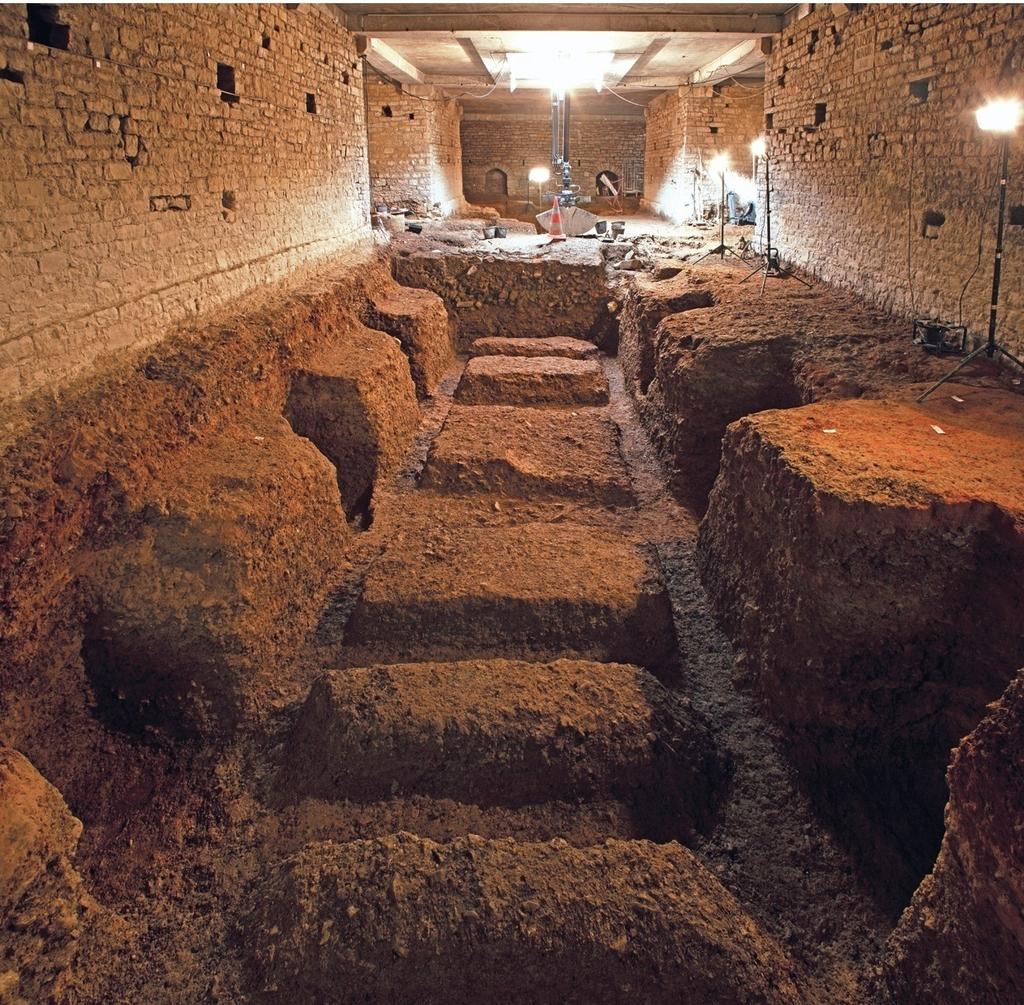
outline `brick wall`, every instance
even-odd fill
[[[677,222],[702,218],[721,202],[720,177],[710,175],[709,164],[718,153],[727,153],[733,170],[727,176],[728,187],[753,196],[750,144],[763,130],[763,89],[746,83],[723,83],[719,86],[681,87],[655,98],[646,109],[647,140],[645,162],[645,204],[655,211]]]
[[[551,116],[467,112],[462,123],[463,177],[467,197],[478,202],[494,196],[487,186],[487,172],[496,169],[505,172],[510,199],[527,199],[529,169],[540,166],[551,168]],[[585,195],[597,195],[596,178],[599,172],[610,170],[625,180],[628,164],[639,166],[643,163],[645,137],[643,120],[639,116],[587,115],[570,116],[570,153],[574,179]],[[536,200],[536,185],[532,193]]]
[[[994,249],[998,141],[976,129],[973,112],[989,95],[1024,94],[1024,7],[1020,5],[872,5],[836,18],[827,7],[791,25],[776,42],[767,67],[766,113],[770,115],[769,148],[773,158],[773,239],[787,257],[834,283],[859,290],[884,307],[900,313],[930,314],[955,321],[963,285],[979,264],[978,245],[982,241],[981,265],[964,298],[964,318],[974,333],[985,333]],[[1024,228],[1008,227],[1004,267],[1001,334],[1019,354],[1024,348]],[[1024,204],[1024,132],[1012,138],[1008,205]],[[933,238],[922,235],[922,217],[928,209],[945,215]]]
[[[446,98],[433,88],[402,86],[367,78],[368,138],[371,188],[373,203],[400,204],[426,211],[434,209],[446,216],[462,207],[464,202],[462,192],[462,157],[460,137],[461,109],[456,100]]]
[[[351,37],[330,14],[310,4],[290,11],[282,5],[60,5],[58,19],[69,27],[67,51],[28,41],[25,4],[0,5],[0,144],[5,168],[0,173],[0,400],[11,400],[41,386],[52,386],[93,365],[102,354],[122,352],[157,340],[171,324],[303,265],[368,241],[369,231],[362,74]],[[238,100],[222,100],[217,63],[233,67]]]

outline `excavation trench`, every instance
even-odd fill
[[[915,378],[922,366],[884,333],[863,342],[864,309],[828,294],[783,293],[765,305],[750,301],[725,268],[623,284],[596,246],[527,257],[415,252],[396,259],[397,286],[377,262],[355,283],[324,280],[295,298],[234,319],[206,361],[173,344],[78,406],[86,437],[58,428],[76,448],[62,459],[42,436],[18,470],[38,509],[24,536],[65,545],[6,583],[16,621],[11,737],[86,824],[75,865],[106,912],[78,953],[62,972],[86,1000],[273,1000],[386,990],[390,1000],[434,1000],[422,987],[445,985],[449,1001],[477,1000],[481,989],[536,1000],[676,1000],[684,989],[706,1002],[863,1002],[898,907],[881,889],[908,867],[906,853],[882,877],[854,867],[863,830],[820,816],[821,796],[842,776],[809,772],[805,752],[822,740],[768,690],[790,665],[759,650],[769,631],[736,615],[773,563],[752,564],[744,550],[761,546],[741,506],[760,504],[757,533],[801,536],[756,457],[732,425],[712,505],[697,537],[727,425],[751,413],[888,393],[894,358]],[[201,381],[162,430],[158,464],[141,460],[153,442],[124,443],[131,421],[98,436],[96,415],[116,403],[138,423]],[[10,771],[64,837],[57,853],[68,863],[77,840],[43,781],[12,759]],[[878,802],[942,769],[933,734]],[[972,692],[957,728],[971,729],[1015,654],[993,653],[987,687]],[[48,972],[25,939],[14,950],[41,995]],[[28,601],[32,589],[73,612],[51,623]],[[867,723],[858,739],[891,751],[900,724],[873,738]],[[127,936],[140,952],[113,965],[106,949]],[[73,869],[56,894],[88,907]],[[62,506],[51,507],[39,486],[56,471]],[[873,364],[852,377],[854,346]],[[58,711],[65,727],[54,744],[47,724]],[[982,547],[964,575],[985,573]],[[871,839],[887,842],[883,817]],[[908,868],[927,868],[927,848]]]

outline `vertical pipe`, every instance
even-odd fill
[[[556,91],[552,89],[551,96],[551,129],[552,137],[551,160],[553,168],[557,168],[559,162],[561,143],[559,129],[560,125],[559,102]]]
[[[568,164],[570,159],[570,92],[567,90],[564,96],[563,103],[563,144],[562,157],[564,162]]]

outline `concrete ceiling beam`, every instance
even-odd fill
[[[689,82],[693,84],[700,84],[706,82],[718,73],[738,63],[758,51],[758,39],[748,39],[736,45],[715,59],[705,64],[690,75]]]
[[[456,40],[469,60],[479,71],[479,76],[477,82],[482,80],[489,85],[494,83],[495,79],[490,70],[478,50],[472,38],[466,37],[459,37]]]
[[[412,84],[426,84],[427,80],[422,72],[384,41],[378,38],[361,37],[357,42],[357,53],[365,56],[370,65],[388,77]]]
[[[622,84],[630,78],[636,76],[641,75],[643,71],[649,64],[665,47],[670,41],[671,37],[656,37],[648,45],[637,57],[627,71],[619,79],[617,83]]]
[[[709,34],[729,33],[756,36],[779,33],[783,25],[783,15],[772,13],[758,13],[755,8],[749,13],[722,13],[692,5],[692,10],[679,9],[685,5],[672,5],[674,10],[661,11],[630,5],[632,9],[616,10],[609,5],[597,10],[576,10],[573,6],[529,5],[513,8],[490,5],[465,5],[452,10],[437,11],[434,5],[410,5],[405,9],[381,10],[382,5],[362,4],[336,4],[335,8],[346,27],[354,31],[379,36],[385,33],[417,31],[438,31],[452,33],[475,31],[625,31],[664,33],[683,32]]]

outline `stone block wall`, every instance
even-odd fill
[[[37,388],[56,385],[93,366],[103,354],[117,354],[157,341],[174,323],[305,265],[370,241],[361,66],[351,36],[326,9],[307,4],[294,11],[283,5],[60,5],[53,30],[33,28],[39,41],[30,41],[26,4],[0,5],[0,136],[5,169],[0,173],[0,400],[12,401]]]
[[[429,87],[398,85],[367,77],[367,123],[372,201],[376,204],[403,205],[425,212],[433,210],[447,216],[463,206],[462,159],[460,136],[461,108],[456,101]]]
[[[728,188],[753,196],[753,167],[749,144],[763,131],[763,88],[744,82],[731,82],[718,85],[679,87],[652,100],[646,110],[645,205],[675,222],[704,218],[719,205],[721,197],[720,179],[709,171],[710,160],[722,152],[729,156],[731,170],[727,177]]]
[[[466,112],[462,124],[463,176],[466,195],[473,202],[501,202],[500,193],[488,185],[488,171],[504,171],[509,199],[526,201],[528,194],[528,173],[532,167],[551,167],[551,116]],[[645,132],[643,119],[638,116],[581,115],[570,117],[570,152],[574,181],[580,185],[582,194],[597,196],[597,174],[610,170],[625,180],[632,164],[637,172],[644,159]],[[536,201],[537,188],[534,184],[532,194]]]
[[[998,139],[977,129],[973,112],[991,96],[1024,93],[1024,5],[868,4],[837,17],[828,5],[789,26],[776,41],[767,63],[766,134],[773,159],[773,239],[787,258],[834,283],[861,291],[882,307],[903,314],[958,320],[961,292],[977,268],[963,296],[963,318],[973,334],[985,334],[995,240]],[[1024,227],[1007,227],[1001,323],[1002,338],[1019,354],[1024,348]],[[1024,136],[1011,137],[1009,206],[1023,204]],[[924,227],[926,212],[945,218],[941,226]]]

